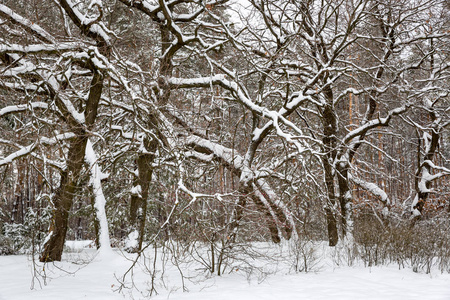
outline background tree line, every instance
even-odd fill
[[[242,241],[327,240],[331,247],[342,241],[362,243],[367,240],[368,227],[372,237],[400,227],[414,235],[442,233],[428,230],[428,224],[444,224],[450,212],[449,198],[450,152],[449,64],[450,8],[446,0],[361,1],[302,1],[252,0],[241,4],[223,0],[66,0],[16,1],[2,0],[0,4],[0,155],[1,189],[0,218],[3,252],[39,250],[41,261],[61,260],[65,239],[95,239],[97,247],[124,246],[129,251],[138,251],[149,244],[170,240],[209,243],[219,265],[210,267],[220,274],[222,258]]]

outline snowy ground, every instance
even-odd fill
[[[240,300],[261,299],[336,299],[381,299],[394,300],[398,299],[443,300],[450,300],[450,274],[441,274],[437,272],[430,274],[415,273],[408,269],[399,269],[395,266],[365,268],[361,266],[350,267],[338,266],[325,260],[320,266],[316,265],[316,271],[307,273],[294,273],[281,265],[271,275],[260,272],[249,273],[236,270],[223,276],[198,276],[203,273],[197,270],[184,270],[185,285],[190,292],[182,292],[180,274],[175,266],[167,265],[164,273],[157,272],[156,277],[165,279],[156,281],[157,294],[153,299]],[[46,274],[46,286],[40,276],[41,289],[38,280],[34,281],[35,289],[30,289],[32,283],[33,265],[30,256],[0,256],[0,300],[44,299],[48,300],[65,299],[122,299],[127,298],[142,299],[148,296],[150,277],[139,266],[133,274],[134,283],[140,291],[127,289],[117,292],[119,285],[117,278],[124,274],[131,264],[119,251],[99,257],[93,249],[85,248],[81,252],[75,251],[65,255],[63,262],[46,265],[45,270],[41,264],[36,265],[36,271]],[[71,244],[72,249],[76,248],[77,244]],[[131,283],[129,276],[126,283]]]

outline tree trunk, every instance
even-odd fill
[[[339,192],[339,200],[341,212],[342,230],[344,236],[351,236],[353,233],[353,207],[352,196],[349,183],[348,172],[349,167],[347,163],[341,162],[337,167],[338,180]]]
[[[338,243],[339,237],[338,233],[336,217],[334,212],[335,210],[336,201],[334,189],[334,179],[332,173],[331,167],[325,155],[323,158],[323,163],[325,167],[325,182],[327,190],[327,197],[325,207],[326,219],[327,223],[327,227],[329,246],[334,246]]]
[[[138,176],[135,181],[135,187],[140,186],[139,190],[131,196],[130,213],[130,222],[132,227],[132,231],[138,231],[138,244],[136,249],[128,249],[131,251],[141,251],[143,242],[145,230],[149,192],[150,184],[152,179],[153,169],[152,165],[154,161],[156,152],[158,145],[158,141],[154,138],[152,139],[144,138],[144,146],[146,153],[139,154],[137,161]]]
[[[420,145],[419,143],[418,156],[418,167],[415,180],[416,198],[412,206],[412,211],[415,215],[414,220],[418,219],[422,213],[426,202],[429,195],[429,190],[432,185],[432,181],[427,178],[424,174],[431,174],[431,166],[427,163],[428,161],[432,162],[438,150],[440,134],[436,124],[433,124],[431,131],[431,138],[429,141],[425,141],[425,145],[427,149],[427,152],[424,157],[424,160],[421,164],[420,157],[421,152],[420,149]],[[434,114],[430,113],[431,117],[433,118],[433,122],[435,122],[436,118]]]
[[[324,168],[325,183],[327,191],[327,200],[325,206],[325,210],[327,223],[329,246],[335,246],[339,240],[336,218],[334,212],[336,203],[335,186],[332,162],[336,159],[336,136],[337,130],[336,117],[333,105],[333,96],[332,91],[329,89],[325,91],[325,96],[329,103],[324,108],[322,113],[323,133],[323,137],[322,139],[325,153],[322,157],[322,161]]]
[[[62,173],[60,185],[55,194],[52,201],[54,205],[53,218],[53,222],[51,228],[50,237],[45,244],[40,258],[40,262],[60,261],[62,254],[66,235],[68,227],[69,212],[73,203],[73,198],[77,190],[77,185],[84,159],[87,137],[76,137],[72,142],[70,146],[68,160],[68,170]]]
[[[264,214],[266,221],[267,226],[270,232],[271,238],[274,243],[280,243],[281,239],[280,239],[278,227],[276,221],[268,209],[254,192],[250,195],[250,196],[260,212]]]
[[[72,206],[74,197],[77,191],[80,174],[84,164],[86,149],[88,138],[86,130],[92,129],[97,113],[98,104],[102,93],[103,83],[103,78],[101,74],[96,71],[94,71],[88,98],[86,102],[85,113],[85,124],[80,124],[73,120],[69,111],[64,117],[69,124],[74,124],[71,129],[77,135],[70,144],[67,160],[67,169],[61,173],[60,185],[53,198],[54,209],[53,214],[53,221],[50,232],[50,236],[44,246],[40,259],[41,262],[60,261],[62,254],[66,235],[68,227],[69,212]]]

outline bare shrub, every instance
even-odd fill
[[[290,243],[289,244],[289,251],[290,257],[292,264],[291,268],[295,273],[302,272],[309,272],[314,271],[318,268],[319,258],[317,251],[318,243],[311,240],[303,239],[299,239]]]
[[[411,267],[414,272],[421,272],[430,273],[435,266],[440,272],[449,272],[450,258],[450,223],[448,218],[437,217],[426,220],[421,220],[412,227],[409,220],[392,221],[388,224],[384,225],[375,218],[367,215],[364,215],[357,218],[355,225],[355,245],[360,258],[366,266],[370,266],[394,263],[400,268]]]

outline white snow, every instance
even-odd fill
[[[415,273],[410,269],[400,269],[396,266],[388,266],[367,268],[357,265],[352,267],[338,266],[328,258],[307,273],[295,273],[289,267],[289,261],[262,261],[259,257],[261,263],[258,270],[252,273],[236,267],[231,268],[222,276],[209,275],[199,270],[198,265],[180,265],[186,278],[190,276],[191,280],[185,279],[185,285],[189,292],[183,292],[180,274],[175,266],[166,261],[166,269],[162,273],[160,260],[157,264],[156,287],[158,294],[150,299],[225,300],[277,299],[281,300],[298,299],[329,299],[338,300],[361,299],[367,300],[376,299],[403,300],[443,300],[450,299],[450,274],[435,272],[429,274]],[[45,272],[47,285],[44,285],[43,278],[39,277],[42,287],[34,279],[34,289],[30,289],[32,281],[33,267],[31,256],[0,256],[0,300],[20,300],[31,299],[35,300],[84,299],[148,299],[151,277],[141,263],[132,272],[133,283],[138,290],[123,289],[121,294],[116,291],[120,285],[118,281],[129,268],[135,255],[122,253],[116,249],[109,255],[107,260],[96,257],[96,250],[90,247],[91,241],[72,241],[65,244],[72,250],[64,254],[63,261],[44,265],[38,262],[34,265],[36,271]],[[152,268],[152,257],[153,249],[148,249],[146,262],[148,268]],[[131,286],[131,279],[128,275],[125,279],[127,286]],[[287,248],[272,246],[278,249],[286,252]],[[323,249],[330,254],[335,250]]]
[[[1,109],[0,110],[0,117],[11,113],[19,112],[24,111],[31,108],[32,109],[40,108],[43,109],[48,109],[48,104],[43,102],[31,102],[31,103],[19,105],[8,106]]]
[[[368,191],[374,195],[379,197],[381,201],[387,204],[390,204],[390,200],[388,196],[384,190],[379,187],[375,183],[367,182],[357,177],[353,176],[349,174],[349,178],[356,184],[362,188]]]
[[[37,141],[27,146],[23,147],[19,146],[20,149],[10,154],[6,157],[0,157],[0,166],[11,163],[16,159],[29,154],[40,144],[45,145],[53,145],[60,141],[72,138],[75,135],[72,133],[66,133],[62,134],[58,134],[51,138],[44,137],[40,137]],[[10,144],[10,142],[0,139],[3,143]]]
[[[96,215],[98,219],[100,228],[99,237],[100,248],[99,251],[102,255],[102,256],[110,254],[111,250],[109,234],[108,225],[105,208],[106,202],[102,187],[101,180],[105,175],[101,170],[97,162],[97,156],[93,148],[92,142],[88,139],[85,152],[85,161],[89,164],[91,176],[90,180],[90,184],[92,187],[95,199],[95,203],[94,206],[96,210]]]
[[[4,45],[5,44],[0,45],[0,52],[17,53],[30,53],[47,52],[66,51],[70,51],[80,49],[81,45],[77,43],[61,43],[57,44],[37,44],[24,46],[16,44]]]
[[[133,186],[130,191],[130,192],[132,195],[136,195],[140,197],[141,197],[142,189],[140,185],[135,185],[137,186]]]
[[[124,243],[125,247],[125,249],[130,249],[137,248],[139,243],[138,241],[139,235],[138,231],[136,230],[134,230],[128,235]]]
[[[235,169],[241,169],[243,165],[243,159],[237,151],[233,151],[233,149],[225,147],[221,145],[202,138],[197,136],[191,136],[186,139],[185,144],[193,143],[202,147],[206,148],[212,152],[213,154],[222,159],[228,164],[232,165]]]
[[[97,21],[96,18],[89,18],[84,15],[76,8],[76,4],[70,0],[65,2],[67,2],[67,3],[70,7],[73,13],[80,22],[81,24],[89,26],[89,30],[92,32],[97,34],[103,38],[105,42],[109,43],[110,39],[108,35],[104,31],[98,24],[93,23]],[[100,5],[101,7],[101,2]]]
[[[103,5],[101,0],[91,0],[91,2],[88,7],[88,10],[93,8],[95,6],[99,6],[97,7],[103,8]]]
[[[10,19],[19,24],[23,27],[27,28],[31,30],[43,40],[48,42],[55,43],[55,40],[53,36],[48,33],[42,28],[36,24],[25,18],[19,15],[13,11],[8,7],[6,5],[0,4],[0,15],[4,16]]]
[[[67,240],[65,243],[65,247],[66,251],[71,252],[80,252],[84,250],[82,249],[89,248],[95,248],[95,242],[91,240]]]
[[[433,279],[425,276],[421,276],[404,270],[399,271],[394,268],[374,268],[370,269],[356,268],[341,268],[330,272],[310,273],[302,273],[295,275],[283,275],[270,278],[259,284],[255,282],[248,282],[239,276],[227,276],[223,278],[217,278],[213,285],[200,292],[182,293],[173,293],[169,299],[204,300],[230,300],[250,300],[279,299],[285,300],[308,299],[341,300],[362,299],[366,300],[375,299],[379,300],[384,299],[388,300],[403,299],[412,300],[416,299],[439,300],[450,299],[450,286],[449,281],[442,278]],[[165,294],[152,299],[168,299]],[[419,278],[423,278],[425,282],[419,283]]]

